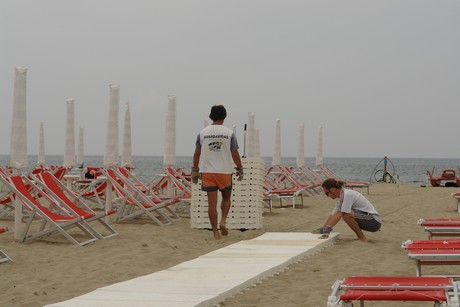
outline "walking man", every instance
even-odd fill
[[[239,153],[237,139],[232,130],[223,125],[225,119],[227,115],[226,108],[222,105],[214,105],[211,109],[209,117],[213,123],[202,129],[197,137],[196,142],[195,151],[193,156],[192,177],[192,182],[196,184],[201,174],[202,184],[202,190],[207,192],[208,204],[208,215],[212,228],[214,239],[217,240],[221,238],[218,229],[218,215],[217,210],[218,190],[222,194],[221,211],[220,231],[223,236],[227,236],[228,232],[226,225],[226,221],[231,205],[233,162],[236,166],[237,181],[243,180],[243,169]]]

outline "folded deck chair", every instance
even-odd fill
[[[155,193],[146,185],[133,174],[130,170],[123,168],[117,168],[112,170],[118,179],[121,184],[129,191],[133,192],[134,197],[138,193],[143,192],[146,199],[155,204],[166,203],[165,211],[169,212],[171,220],[180,220],[180,218],[170,207],[172,204],[180,202],[181,198],[179,195],[159,195]],[[124,172],[128,171],[130,175],[127,178],[119,169],[125,169]],[[143,199],[145,198],[140,196],[139,198]]]
[[[319,169],[324,178],[325,179],[329,178],[333,178],[337,180],[341,180],[345,182],[345,187],[347,187],[351,189],[358,188],[364,189],[365,187],[367,190],[367,194],[369,194],[370,190],[370,183],[365,181],[350,181],[342,179],[329,168],[325,166],[320,166]]]
[[[123,167],[118,167],[117,171],[127,179],[131,181],[137,188],[143,191],[146,195],[163,200],[171,200],[176,203],[183,201],[190,201],[191,197],[191,183],[186,179],[185,175],[181,175],[180,170],[166,167],[161,175],[159,180],[149,184],[145,184],[134,175],[130,170]]]
[[[11,177],[1,178],[11,189],[15,198],[19,198],[20,202],[24,208],[30,212],[22,232],[19,236],[19,241],[24,242],[45,237],[54,234],[61,234],[71,242],[77,245],[83,246],[98,240],[94,235],[90,225],[85,221],[85,217],[76,215],[69,209],[60,207],[55,200],[43,193],[38,187],[31,185],[33,191],[41,195],[40,202],[34,196],[24,182],[22,176],[16,175]],[[69,232],[69,230],[80,230],[80,234],[78,238]],[[38,221],[40,226],[34,228],[33,221]],[[80,239],[82,233],[85,239]],[[44,205],[46,201],[48,207]],[[24,180],[28,180],[25,176]]]
[[[150,198],[142,191],[136,187],[120,174],[116,175],[116,170],[112,169],[103,169],[102,171],[104,176],[108,178],[119,197],[116,201],[118,205],[117,212],[118,210],[114,223],[127,220],[145,215],[149,217],[160,226],[168,225],[173,223],[173,219],[168,215],[168,211],[176,219],[180,219],[169,207],[173,201],[158,201],[156,202]]]
[[[108,212],[102,211],[96,212],[89,207],[84,201],[76,196],[70,189],[51,173],[47,172],[43,172],[34,177],[35,183],[41,187],[43,191],[58,201],[63,203],[72,210],[75,215],[84,217],[87,223],[97,222],[109,233],[105,234],[99,231],[94,227],[90,230],[94,230],[94,235],[99,239],[107,239],[119,234],[109,225],[104,221],[105,217],[109,216],[116,213],[116,211],[112,210]]]
[[[12,261],[12,259],[5,253],[1,250],[0,251],[0,263],[3,263],[8,261]],[[4,227],[0,227],[0,233],[4,233],[4,232],[8,231],[8,228]]]
[[[301,207],[304,204],[303,199],[303,194],[305,187],[299,184],[283,171],[281,167],[275,166],[271,166],[266,172],[264,176],[264,181],[263,185],[264,193],[263,191],[264,199],[269,201],[270,211],[273,205],[273,200],[278,199],[280,202],[280,206],[282,206],[282,201],[285,199],[292,199],[292,207],[295,208],[297,196],[301,198]]]
[[[125,167],[118,167],[117,169],[119,174],[123,175],[126,179],[131,180],[135,186],[136,186],[142,190],[146,190],[143,192],[146,192],[149,188],[148,186],[144,184],[141,180],[137,178],[131,170]]]
[[[263,187],[263,197],[264,201],[268,201],[268,205],[270,209],[270,212],[273,207],[273,204],[274,200],[278,200],[281,208],[283,205],[283,200],[287,199],[291,199],[292,201],[292,206],[295,207],[297,194],[298,190],[294,189],[279,189],[269,184],[268,181],[265,181]],[[301,204],[303,207],[303,197],[301,197]]]
[[[182,198],[191,199],[192,195],[192,189],[191,178],[189,175],[182,172],[181,169],[174,169],[170,167],[165,167],[164,169],[165,173],[171,181],[175,188],[176,188],[175,193],[178,196]]]
[[[282,166],[277,166],[280,171],[285,175],[287,180],[291,181],[295,186],[302,188],[302,195],[311,196],[316,196],[322,194],[321,184],[314,183],[310,178],[306,176],[300,171],[295,172],[292,167]],[[321,192],[318,191],[321,190]]]
[[[435,306],[459,306],[458,290],[459,286],[452,278],[446,277],[423,277],[401,276],[352,276],[335,282],[332,287],[332,293],[328,298],[327,307],[345,306],[353,306],[353,301],[360,301],[362,307],[365,301],[418,301],[433,302]]]
[[[153,182],[148,185],[150,193],[154,193],[158,198],[163,199],[170,199],[174,201],[175,205],[175,211],[183,210],[189,212],[192,195],[191,175],[183,172],[181,168],[176,169],[169,167],[164,167],[162,172],[159,176],[159,180]]]
[[[416,264],[416,276],[422,276],[421,265],[460,265],[460,240],[409,240],[402,243],[402,248],[408,252],[408,258],[414,260]]]
[[[167,198],[175,199],[179,202],[187,204],[190,204],[192,196],[192,187],[191,182],[188,175],[182,173],[180,169],[174,169],[169,167],[165,167],[163,173],[166,179],[166,184],[163,190],[156,194],[159,198],[164,199],[169,199]]]
[[[428,218],[426,219],[420,219],[416,222],[421,226],[425,228],[423,229],[428,232],[428,239],[432,239],[434,237],[460,237],[460,218]]]
[[[311,168],[307,167],[297,167],[297,172],[313,185],[314,187],[315,192],[319,193],[320,194],[324,194],[324,192],[321,186],[323,181],[321,177],[314,171]]]

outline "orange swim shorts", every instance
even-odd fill
[[[232,174],[209,173],[203,173],[201,174],[202,178],[202,190],[205,191],[218,191],[216,190],[224,191],[228,191],[232,189]]]

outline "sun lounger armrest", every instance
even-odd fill
[[[413,242],[412,240],[408,240],[404,242],[403,242],[401,246],[402,249],[406,250],[409,245],[413,243]]]

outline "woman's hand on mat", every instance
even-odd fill
[[[327,226],[322,227],[318,229],[313,230],[311,233],[314,234],[325,234],[329,235],[329,233],[333,231],[332,227],[327,225]]]
[[[317,228],[319,229],[315,229],[310,232],[313,234],[321,234],[321,232],[322,228]]]

